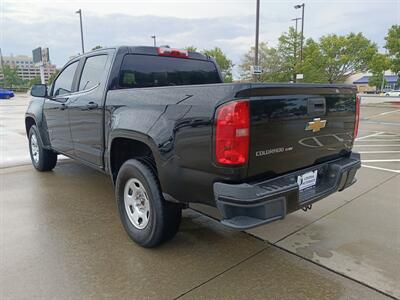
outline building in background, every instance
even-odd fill
[[[381,89],[381,87],[379,87],[369,86],[368,81],[369,83],[369,78],[372,76],[365,75],[360,78],[352,82],[357,86],[358,93],[359,92],[363,93],[368,92],[374,92]],[[387,90],[391,90],[398,89],[399,87],[399,79],[397,75],[385,75],[385,84],[384,89]]]
[[[19,78],[25,81],[28,81],[40,76],[40,71],[39,67],[34,64],[32,57],[24,55],[19,55],[15,56],[11,55],[12,56],[3,56],[2,61],[4,66],[7,65],[13,68],[16,68]],[[46,83],[48,83],[49,78],[56,72],[56,66],[49,62],[45,62],[44,65],[44,74]],[[2,69],[0,69],[0,80],[3,79]]]

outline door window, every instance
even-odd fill
[[[91,57],[87,58],[83,69],[79,85],[79,91],[91,89],[100,83],[102,78],[104,74],[108,56],[106,55],[98,55]]]
[[[65,68],[60,74],[57,78],[54,84],[53,93],[54,96],[58,96],[71,93],[74,76],[78,65],[78,61],[76,61]]]

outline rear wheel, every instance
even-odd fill
[[[123,164],[119,171],[116,182],[116,198],[121,220],[126,231],[133,241],[144,247],[154,247],[172,238],[178,231],[181,219],[181,205],[165,201],[161,192],[157,177],[149,166],[135,159],[130,159]]]
[[[36,126],[34,124],[29,131],[29,145],[31,160],[33,165],[37,170],[42,171],[48,171],[52,170],[55,166],[57,162],[57,154],[51,151],[44,148],[39,134]]]

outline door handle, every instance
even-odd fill
[[[94,102],[89,102],[86,106],[89,110],[92,109],[94,109],[98,107],[98,104]]]

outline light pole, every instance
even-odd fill
[[[154,47],[156,47],[156,35],[154,35],[150,37],[154,40],[153,41]]]
[[[298,20],[302,19],[300,18],[295,18],[291,20],[294,21],[295,21],[295,33],[294,50],[294,66],[296,66],[297,60],[297,42],[298,26]],[[296,83],[296,72],[294,72],[293,82]]]
[[[2,52],[0,47],[0,66],[3,73],[4,71],[4,65],[2,53]],[[4,73],[3,74],[4,76]]]
[[[301,62],[303,59],[303,49],[304,31],[304,11],[305,5],[304,3],[300,5],[295,5],[294,7],[295,9],[299,9],[302,8],[302,15],[301,19],[302,21],[301,34],[300,51],[300,56]]]
[[[75,12],[78,14],[79,14],[80,20],[80,24],[81,38],[82,54],[85,52],[84,49],[84,44],[83,33],[82,18],[82,11],[80,8],[79,10]]]
[[[255,67],[258,66],[259,62],[258,58],[259,36],[259,16],[260,4],[260,0],[257,0],[256,5],[256,28],[255,45],[255,57],[254,64],[255,62]],[[254,75],[255,80],[258,78],[256,77],[258,76]]]
[[[385,87],[385,71],[387,70],[383,70],[382,76],[381,91],[382,92]],[[387,49],[386,48],[385,53],[386,57],[388,53]]]

